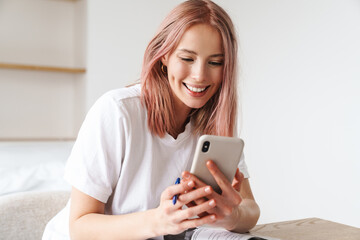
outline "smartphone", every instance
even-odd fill
[[[209,185],[213,188],[215,192],[221,193],[221,189],[217,184],[214,178],[206,166],[206,162],[209,160],[213,160],[221,171],[231,183],[234,177],[243,151],[244,143],[242,139],[233,137],[227,137],[208,135],[202,135],[199,139],[196,147],[191,169],[190,172],[200,179],[200,180]]]

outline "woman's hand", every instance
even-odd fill
[[[194,218],[205,212],[210,212],[216,205],[215,201],[212,198],[213,191],[210,186],[204,185],[194,190],[195,184],[191,179],[185,182],[183,181],[179,184],[168,187],[161,195],[160,206],[155,209],[155,214],[154,219],[157,223],[156,225],[157,233],[156,235],[178,234],[190,228],[194,228],[206,224],[213,224],[216,220],[216,216],[213,214],[208,214],[205,216]],[[182,209],[183,206],[189,204],[190,202],[206,198],[208,199],[196,205],[191,206],[185,209]],[[174,195],[179,195],[176,204],[174,205],[172,200]]]
[[[217,220],[212,225],[225,228],[232,231],[235,227],[240,216],[240,211],[239,206],[242,201],[242,198],[240,194],[241,187],[244,177],[242,173],[237,169],[235,176],[231,184],[224,175],[212,160],[207,161],[207,166],[210,172],[213,176],[222,191],[220,195],[214,191],[210,194],[201,199],[199,199],[187,205],[190,206],[201,205],[209,199],[215,199],[216,207],[208,210],[206,213],[202,213],[198,216],[204,217],[210,214],[213,215],[215,214]],[[201,181],[195,176],[188,172],[183,172],[183,178],[184,182],[191,181],[195,182],[195,188],[202,188],[207,185]]]

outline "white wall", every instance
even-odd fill
[[[73,2],[74,4],[74,16],[75,14],[73,25],[74,23],[74,56],[75,66],[87,68],[87,58],[88,54],[87,43],[88,22],[87,18],[88,14],[87,1],[85,0],[78,0]],[[74,90],[73,115],[74,113],[73,130],[73,136],[76,137],[80,127],[83,121],[87,111],[86,104],[87,106],[86,99],[87,94],[86,91],[86,87],[88,75],[88,71],[84,74],[75,74],[74,84],[73,88]]]
[[[236,15],[241,43],[243,108],[243,136],[246,141],[246,152],[249,167],[252,174],[252,182],[255,194],[262,208],[261,221],[265,222],[310,217],[318,217],[360,227],[360,192],[358,191],[360,182],[360,150],[358,138],[360,134],[360,2],[353,0],[282,1],[240,1],[237,7]]]
[[[61,139],[74,138],[79,128],[75,123],[76,115],[80,106],[75,105],[78,97],[76,74],[22,70],[0,69],[0,139]],[[17,64],[51,66],[68,67],[80,67],[84,65],[77,65],[82,56],[76,56],[77,52],[75,48],[75,36],[78,36],[75,24],[75,14],[74,3],[70,1],[14,0],[1,0],[0,5],[0,62]]]
[[[46,72],[0,69],[0,107],[1,111],[0,116],[0,139],[66,139],[74,137],[74,128],[73,124],[74,120],[74,114],[73,103],[74,101],[73,76],[62,73],[50,73]]]
[[[143,56],[146,46],[153,36],[161,21],[172,8],[178,3],[183,2],[178,0],[168,1],[161,0],[149,1],[124,1],[110,0],[108,1],[88,1],[87,20],[87,39],[88,43],[87,48],[87,67],[88,71],[87,78],[87,109],[93,104],[95,100],[105,92],[111,89],[125,86],[138,80],[140,76]]]
[[[72,67],[74,63],[73,54],[74,50],[73,39],[74,31],[73,26],[74,12],[72,3],[68,1],[44,1],[36,0],[32,1],[22,0],[2,0],[0,3],[0,25],[1,29],[0,34],[1,51],[0,60],[9,62],[18,63],[46,64],[53,66]]]

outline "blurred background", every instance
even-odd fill
[[[356,0],[216,0],[230,14],[236,26],[240,47],[239,55],[240,63],[239,79],[241,136],[245,142],[245,154],[250,173],[253,191],[262,211],[259,223],[316,217],[360,227],[360,143],[360,1]],[[14,192],[23,184],[11,185],[10,169],[18,171],[16,177],[27,175],[18,168],[30,169],[41,162],[42,166],[54,162],[64,164],[86,113],[97,98],[109,90],[125,86],[139,80],[144,50],[162,20],[170,10],[182,1],[176,0],[127,1],[63,0],[0,0],[0,189],[4,194]],[[30,180],[48,173],[47,168],[29,175]],[[58,181],[62,174],[62,167],[57,167],[58,173],[52,173],[52,181]],[[37,189],[40,181],[20,190]]]

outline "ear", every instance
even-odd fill
[[[165,55],[161,58],[161,60],[162,64],[166,66],[168,65],[168,54],[167,54]]]

